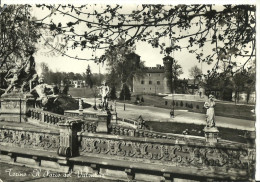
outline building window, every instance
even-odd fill
[[[160,81],[157,81],[157,85],[160,85]]]
[[[145,83],[143,79],[141,82],[141,84],[144,84]]]
[[[151,88],[150,89],[151,91]]]
[[[145,88],[144,89],[145,91]]]
[[[152,83],[152,81],[149,81],[150,86]]]
[[[152,74],[148,74],[150,78],[151,75]]]

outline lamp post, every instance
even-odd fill
[[[124,112],[125,110],[125,89],[126,89],[125,85],[123,86],[124,90]]]
[[[173,87],[171,88],[172,94],[172,109],[170,113],[170,115],[173,119],[174,115],[174,106],[175,104],[174,99],[175,85],[176,74],[175,76],[176,73],[176,70],[174,70],[173,71],[173,75],[174,73],[173,78],[173,82],[171,86]],[[173,58],[173,65],[175,64],[175,60]],[[175,66],[173,66],[173,70],[174,69],[175,69]]]

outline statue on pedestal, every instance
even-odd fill
[[[80,97],[79,102],[79,110],[83,110],[83,101]]]
[[[215,113],[214,109],[215,105],[215,101],[213,100],[214,96],[213,95],[209,95],[209,99],[208,102],[205,102],[204,106],[207,110],[206,115],[206,119],[207,127],[215,127]]]
[[[42,107],[44,108],[47,104],[50,98],[55,98],[58,96],[54,95],[54,90],[53,86],[49,85],[44,83],[44,79],[43,78],[39,78],[39,84],[32,89],[31,92],[31,93],[35,91],[38,95],[38,98],[36,100],[36,106],[42,108]]]
[[[108,95],[110,91],[110,89],[107,85],[105,81],[104,83],[103,81],[102,86],[99,87],[101,98],[101,106],[103,110],[105,108],[106,110],[108,105],[108,101],[107,98],[108,100]]]

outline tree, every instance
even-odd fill
[[[125,83],[120,93],[120,95],[119,99],[122,100],[131,100],[131,93],[129,88]]]
[[[89,64],[88,67],[86,71],[86,85],[87,83],[89,87],[92,88],[93,86],[92,75],[91,70]]]
[[[69,89],[69,84],[70,86],[69,82],[69,78],[67,76],[63,79],[64,87],[62,93],[66,95],[68,95]]]
[[[112,75],[109,77],[115,81],[110,82],[115,85],[113,86],[119,85],[114,82],[118,80],[119,80],[120,85],[122,88],[124,84],[127,84],[132,86],[134,76],[135,77],[141,77],[143,74],[144,62],[140,60],[140,56],[134,53],[134,48],[126,47],[119,47],[121,48],[116,48],[107,50],[106,53],[106,57],[109,75]],[[123,46],[125,40],[121,39],[120,41]]]
[[[196,65],[194,66],[193,67],[189,69],[189,76],[195,79],[196,77],[202,74],[202,72],[200,68]]]
[[[29,59],[30,55],[36,52],[36,45],[37,41],[40,37],[40,33],[39,30],[43,27],[38,27],[34,22],[35,18],[31,16],[31,5],[9,5],[1,12],[0,19],[0,71],[4,74],[1,77],[11,69],[16,66],[20,67]]]
[[[69,22],[49,22],[45,19],[36,21],[48,26],[55,35],[64,34],[65,40],[68,48],[76,49],[77,48],[85,49],[90,48],[94,51],[98,49],[108,49],[110,48],[132,46],[138,41],[144,41],[156,48],[160,48],[163,54],[178,50],[187,49],[190,53],[195,54],[197,59],[210,64],[213,60],[217,60],[216,64],[209,74],[214,73],[218,68],[218,64],[223,61],[228,61],[228,65],[231,66],[237,61],[236,57],[243,57],[247,58],[239,69],[243,69],[250,60],[254,59],[255,55],[255,45],[256,7],[252,5],[177,5],[148,5],[144,4],[135,8],[129,13],[125,13],[125,7],[118,5],[83,5],[79,6],[71,5],[59,5],[55,6],[45,5],[37,5],[37,7],[50,10],[49,18],[57,15],[61,15],[69,17]],[[93,60],[97,62],[103,62],[105,57],[97,57],[87,58],[87,60]],[[210,45],[213,49],[207,54],[203,51],[203,47],[208,47]],[[166,45],[164,41],[165,37],[171,38],[171,45]],[[125,42],[119,45],[119,40],[124,36]],[[185,46],[181,40],[185,40],[187,43]],[[62,52],[62,54],[69,56],[66,52]],[[74,56],[77,59],[86,59],[82,58]]]
[[[198,80],[198,76],[201,76],[202,74],[202,72],[200,68],[196,65],[192,67],[189,71],[189,76],[193,78],[194,80],[194,84],[192,88],[192,92],[194,95],[194,89],[196,80]]]
[[[180,75],[184,73],[183,72],[182,68],[180,64],[179,65],[177,60],[176,59],[173,63],[173,70],[172,68],[173,74],[173,90],[176,91],[178,81],[177,83],[177,81]]]
[[[112,86],[110,93],[110,99],[112,100],[116,100],[117,98],[116,91],[116,87],[114,86]]]

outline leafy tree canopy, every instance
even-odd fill
[[[43,24],[48,26],[55,36],[62,34],[67,44],[67,49],[72,49],[81,48],[82,50],[90,48],[94,50],[126,46],[132,46],[138,41],[144,41],[156,48],[160,48],[162,53],[168,54],[171,52],[186,49],[192,54],[196,54],[196,58],[200,61],[206,62],[210,64],[213,60],[217,60],[215,67],[208,74],[214,73],[218,68],[218,64],[222,61],[227,61],[231,72],[234,71],[234,64],[243,57],[246,58],[240,69],[244,69],[246,64],[255,57],[255,31],[256,19],[255,13],[256,7],[253,5],[188,5],[148,5],[142,4],[133,9],[128,9],[119,5],[83,5],[79,6],[71,5],[57,5],[53,6],[47,5],[37,5],[38,8],[50,10],[48,17],[51,21],[46,18],[36,21],[39,24]],[[105,56],[95,57],[87,60],[94,60],[101,63],[105,60]],[[55,21],[55,17],[63,17],[67,17],[67,22]],[[126,41],[122,44],[117,43],[122,37]],[[209,51],[203,51],[204,46],[213,49]],[[172,41],[168,44],[165,43],[165,37]],[[66,55],[66,51],[61,53]],[[185,46],[182,41],[186,42]],[[78,59],[82,58],[74,57]]]
[[[35,23],[35,18],[31,16],[31,6],[27,5],[9,5],[1,12],[0,19],[0,71],[7,71],[15,66],[20,66],[29,58],[30,54],[36,52],[36,45],[37,41],[40,37],[39,28]]]

